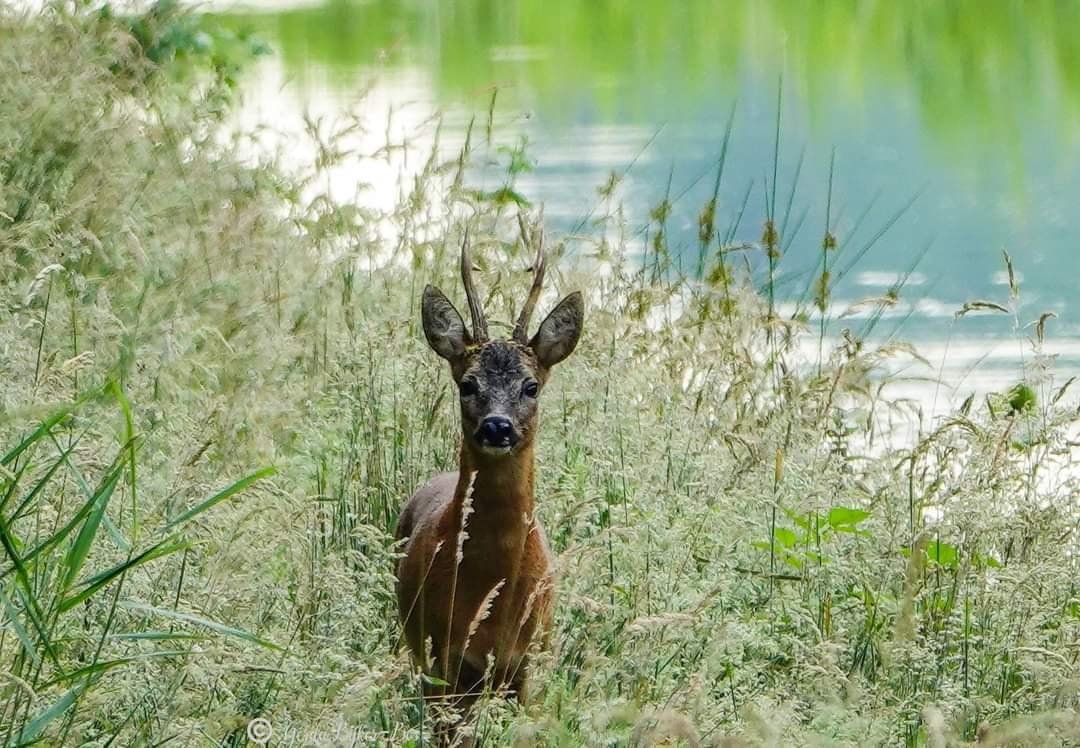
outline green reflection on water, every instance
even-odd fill
[[[662,120],[700,105],[702,99],[734,96],[739,73],[773,76],[783,70],[788,85],[804,96],[812,116],[828,108],[835,97],[859,101],[884,85],[911,93],[927,128],[951,147],[975,141],[1016,146],[1028,121],[1052,123],[1059,137],[1078,120],[1080,84],[1080,3],[1045,0],[916,0],[909,2],[758,0],[751,2],[635,2],[608,0],[465,0],[447,3],[333,0],[317,6],[230,17],[263,32],[279,50],[287,70],[302,83],[313,64],[331,73],[331,81],[347,84],[355,70],[380,60],[390,65],[417,64],[430,71],[443,98],[474,100],[480,91],[497,84],[516,96],[526,95],[550,120],[568,119],[587,104],[592,115],[609,121]]]
[[[829,152],[838,148],[839,234],[847,236],[864,205],[875,204],[854,246],[860,246],[912,193],[925,187],[925,194],[861,264],[859,269],[896,271],[909,268],[930,239],[935,247],[918,266],[929,282],[905,292],[916,301],[926,295],[932,308],[949,310],[972,298],[997,298],[1003,291],[992,275],[1001,268],[1001,248],[1009,249],[1025,277],[1025,302],[1058,312],[1058,332],[1080,335],[1078,315],[1071,315],[1076,248],[1071,218],[1080,195],[1080,33],[1080,1],[1020,0],[797,1],[785,0],[634,2],[627,0],[373,0],[331,0],[314,6],[222,16],[230,24],[252,28],[275,48],[288,76],[315,97],[350,99],[374,70],[410,68],[421,71],[436,102],[483,113],[496,85],[501,111],[535,111],[530,127],[535,149],[544,149],[528,195],[557,209],[586,211],[610,169],[622,170],[661,123],[668,127],[651,149],[652,161],[635,165],[635,216],[646,216],[673,174],[678,185],[711,169],[732,101],[740,109],[720,203],[730,217],[752,179],[755,186],[749,215],[761,215],[760,195],[771,164],[777,81],[783,75],[784,142],[780,155],[780,190],[785,196],[802,146],[808,155],[793,215],[806,208],[806,229],[780,263],[793,286],[807,282],[797,271],[814,263],[820,240]],[[696,216],[711,180],[706,178],[675,207],[672,242],[676,255],[696,251]],[[952,315],[919,311],[913,324],[925,334],[945,334]],[[835,290],[850,298],[876,292],[851,274]],[[974,319],[963,322],[967,332],[996,323]],[[760,237],[760,226],[747,219],[747,238]]]

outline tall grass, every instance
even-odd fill
[[[431,280],[452,289],[460,220],[432,205],[467,208],[494,322],[508,320],[529,279],[506,194],[470,189],[470,153],[434,153],[409,194],[386,216],[333,202],[313,185],[336,158],[354,157],[330,142],[305,184],[273,165],[243,163],[222,119],[231,98],[227,65],[195,65],[179,76],[174,54],[148,55],[175,19],[149,19],[141,40],[118,18],[53,9],[37,17],[3,16],[0,25],[0,362],[0,617],[0,735],[6,744],[244,745],[250,719],[268,718],[278,744],[422,745],[432,726],[396,623],[391,532],[400,503],[427,475],[455,465],[457,429],[452,384],[416,329],[418,282]],[[1080,604],[1075,586],[1078,512],[1071,437],[1077,413],[1035,338],[1024,387],[930,422],[914,444],[866,447],[890,405],[879,396],[883,364],[904,349],[851,334],[834,345],[802,315],[784,320],[741,268],[741,255],[755,252],[774,270],[783,259],[773,197],[755,232],[750,189],[741,206],[706,206],[697,279],[672,272],[663,211],[635,218],[614,205],[595,218],[609,244],[582,239],[551,275],[555,290],[591,289],[585,339],[544,395],[536,494],[560,569],[552,647],[534,663],[532,704],[523,710],[495,698],[480,705],[475,732],[492,744],[619,745],[958,744],[1059,744],[1080,741],[1076,665]],[[807,292],[824,315],[839,244],[827,225],[819,287]],[[610,237],[626,237],[655,220],[645,267]],[[805,335],[822,342],[821,361],[801,362],[796,348]],[[376,226],[394,228],[393,251]]]

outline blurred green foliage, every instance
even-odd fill
[[[279,11],[220,16],[234,28],[252,28],[274,40],[290,73],[303,78],[312,62],[326,68],[340,85],[349,85],[357,68],[382,61],[392,64],[422,64],[437,78],[437,85],[453,96],[470,95],[494,85],[528,90],[548,116],[569,117],[585,106],[596,107],[605,119],[651,111],[661,94],[666,102],[677,94],[685,106],[733,93],[739,75],[785,73],[785,86],[804,91],[812,105],[824,90],[837,89],[855,100],[873,97],[875,84],[885,80],[913,93],[929,126],[942,133],[964,138],[988,128],[1004,135],[1022,128],[1032,109],[1056,105],[1075,123],[1080,107],[1080,3],[1033,0],[886,3],[846,0],[821,4],[781,0],[665,3],[565,0],[465,0],[453,3],[329,0],[320,4]]]
[[[112,67],[115,73],[133,75],[152,75],[165,70],[175,77],[186,75],[194,68],[207,67],[231,87],[235,85],[237,75],[245,63],[270,51],[269,45],[247,29],[236,30],[207,15],[195,15],[185,10],[177,0],[157,0],[145,12],[137,14],[121,14],[110,4],[105,4],[98,12],[98,22],[106,26],[114,25],[129,35],[137,46],[138,54],[134,60],[119,61]],[[141,66],[145,62],[151,63],[149,67]]]

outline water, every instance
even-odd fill
[[[670,243],[688,271],[697,265],[697,214],[712,192],[727,117],[734,110],[734,127],[719,193],[722,229],[750,193],[739,239],[759,240],[767,198],[774,200],[787,247],[779,268],[778,293],[790,309],[812,281],[825,225],[829,163],[835,150],[831,227],[841,243],[832,292],[837,311],[886,291],[898,278],[908,276],[899,301],[878,325],[877,334],[912,340],[934,365],[911,373],[945,378],[947,388],[918,384],[908,393],[937,407],[973,391],[1002,389],[1021,377],[1021,362],[1032,357],[1023,326],[1050,310],[1058,316],[1048,323],[1048,351],[1057,355],[1061,379],[1080,367],[1080,318],[1073,293],[1078,245],[1072,217],[1080,196],[1080,3],[965,0],[949,3],[832,2],[826,6],[791,1],[644,3],[587,0],[288,2],[221,11],[228,23],[252,28],[277,50],[245,79],[245,122],[272,120],[280,131],[301,127],[301,111],[332,116],[355,104],[361,89],[371,151],[389,135],[422,146],[432,138],[431,111],[444,113],[444,138],[459,142],[471,115],[483,121],[496,88],[496,121],[504,143],[523,135],[534,170],[517,177],[516,189],[538,204],[558,232],[584,231],[610,173],[624,175],[618,195],[637,224],[637,247],[643,250],[649,209],[671,194]],[[407,164],[391,158],[380,172],[337,172],[337,193],[348,199],[361,180],[371,186],[357,198],[390,203]],[[1009,315],[953,315],[969,299],[1010,303],[1002,250],[1010,252],[1020,281],[1019,330]],[[837,325],[859,330],[872,310],[858,308]],[[772,174],[779,97],[780,136],[775,185]],[[754,278],[763,283],[763,257],[754,254]]]

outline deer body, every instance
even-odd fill
[[[553,366],[572,352],[582,331],[583,305],[580,294],[570,294],[557,305],[530,340],[524,335],[533,306],[538,298],[544,271],[542,248],[538,250],[533,285],[511,340],[491,340],[472,280],[467,236],[462,251],[462,274],[473,322],[470,334],[459,313],[437,288],[426,286],[422,301],[423,328],[430,346],[450,364],[452,376],[459,389],[463,431],[458,472],[438,474],[413,494],[400,514],[396,536],[406,540],[397,572],[399,612],[409,648],[422,667],[450,685],[442,688],[467,707],[483,688],[506,689],[522,700],[525,694],[529,647],[550,622],[553,590],[553,559],[543,530],[534,513],[534,445],[537,426],[537,400]]]
[[[399,606],[404,612],[406,639],[413,652],[422,652],[429,639],[437,676],[453,684],[455,694],[468,694],[480,687],[491,656],[493,660],[495,685],[507,687],[520,697],[524,695],[528,648],[535,634],[549,621],[552,584],[552,557],[541,525],[533,519],[531,465],[515,464],[510,470],[478,468],[472,480],[471,505],[459,564],[456,545],[470,485],[470,470],[440,474],[416,492],[405,507],[398,525],[398,538],[409,537],[399,569]],[[528,473],[528,481],[518,482],[517,470]],[[531,452],[523,460],[532,461]]]

